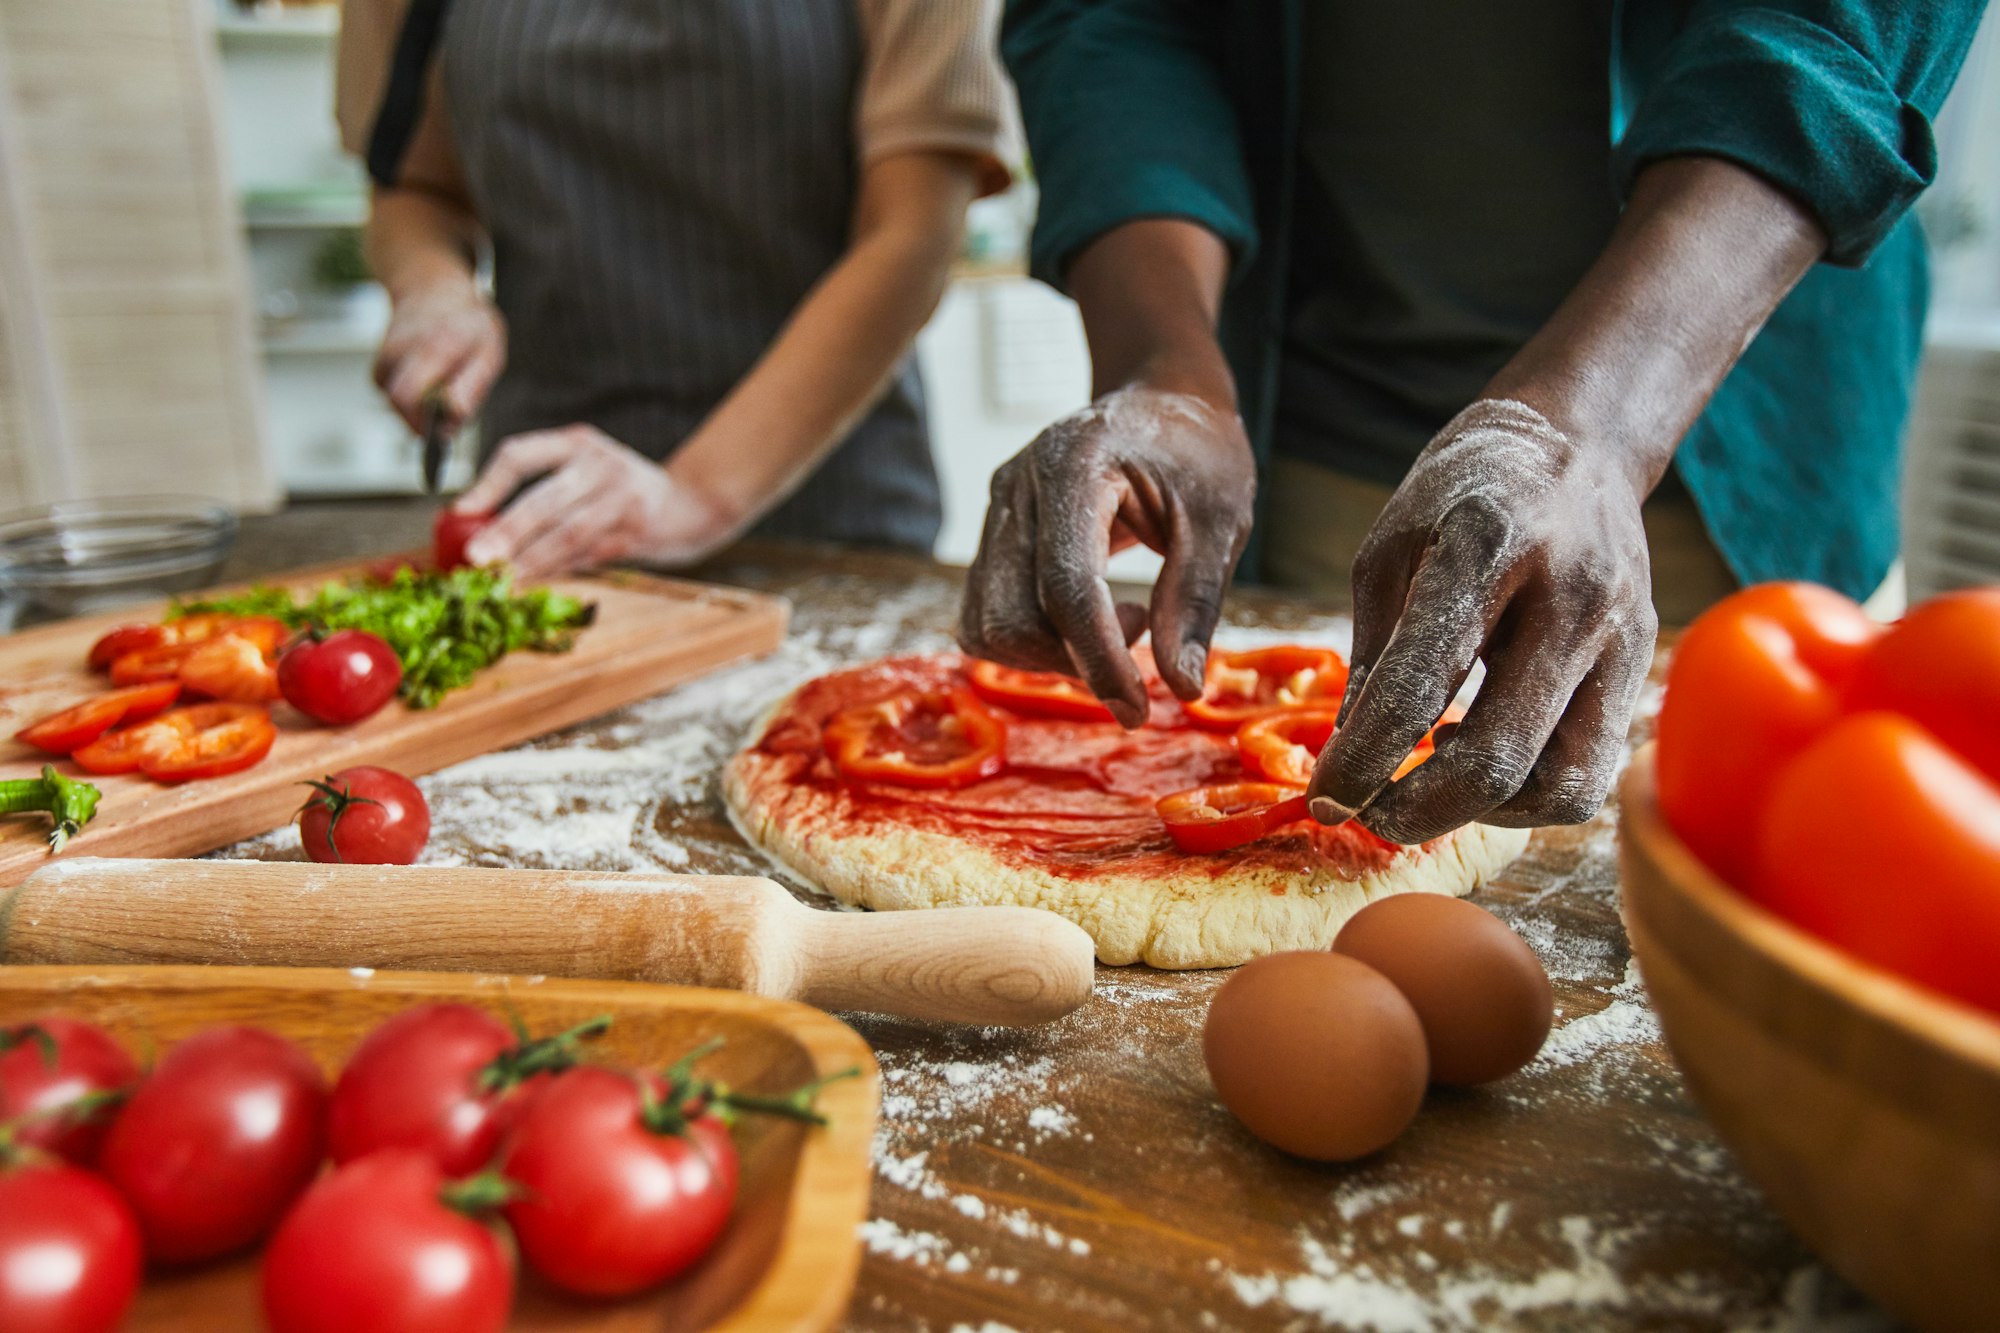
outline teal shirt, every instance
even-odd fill
[[[1725,557],[1744,581],[1807,577],[1860,596],[1876,587],[1896,554],[1901,441],[1920,347],[1927,283],[1924,248],[1909,207],[1936,173],[1931,121],[1956,74],[1984,6],[1963,0],[1614,0],[1608,73],[1611,185],[1622,199],[1642,166],[1669,155],[1715,155],[1757,172],[1810,208],[1831,238],[1827,255],[1778,307],[1681,444],[1676,463]],[[1002,47],[1019,89],[1043,200],[1032,249],[1036,273],[1059,286],[1069,258],[1103,231],[1135,218],[1170,216],[1201,222],[1228,242],[1236,261],[1221,328],[1254,444],[1266,459],[1272,444],[1298,188],[1303,0],[1009,0]]]

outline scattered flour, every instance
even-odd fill
[[[1635,964],[1628,961],[1624,981],[1608,991],[1614,998],[1601,1010],[1572,1019],[1553,1031],[1532,1067],[1545,1069],[1558,1068],[1589,1061],[1614,1048],[1649,1045],[1658,1042],[1661,1036],[1657,1018],[1645,1003]]]
[[[1059,1104],[1036,1106],[1029,1112],[1028,1123],[1030,1127],[1047,1135],[1067,1135],[1075,1126],[1075,1116]]]

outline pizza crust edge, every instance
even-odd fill
[[[745,779],[768,723],[789,701],[789,694],[759,720],[724,772],[723,795],[730,815],[749,842],[808,885],[851,906],[888,910],[984,905],[1041,907],[1071,920],[1093,936],[1099,960],[1115,966],[1139,962],[1167,970],[1232,967],[1273,951],[1328,949],[1343,924],[1369,902],[1397,893],[1424,891],[1462,897],[1490,880],[1523,852],[1529,830],[1470,824],[1431,847],[1354,881],[1329,872],[1306,879],[1268,867],[1249,867],[1177,881],[1112,873],[1079,880],[1002,860],[987,848],[924,829],[834,833],[793,828],[750,790]]]

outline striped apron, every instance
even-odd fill
[[[585,422],[656,460],[668,456],[754,365],[814,283],[844,254],[859,182],[852,125],[863,51],[853,0],[452,0],[437,43],[449,124],[476,208],[493,239],[496,301],[509,326],[509,361],[483,413],[482,436],[491,444],[519,432]],[[877,405],[757,531],[769,535],[931,549],[942,513],[914,357],[906,354]]]

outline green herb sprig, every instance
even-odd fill
[[[542,586],[516,595],[505,567],[466,567],[444,573],[424,572],[405,566],[387,580],[360,579],[327,584],[302,603],[282,588],[260,586],[233,597],[175,604],[171,616],[210,612],[277,617],[295,628],[361,629],[388,641],[403,666],[400,695],[411,708],[430,708],[510,651],[565,652],[573,646],[575,634],[594,619],[595,605]]]

